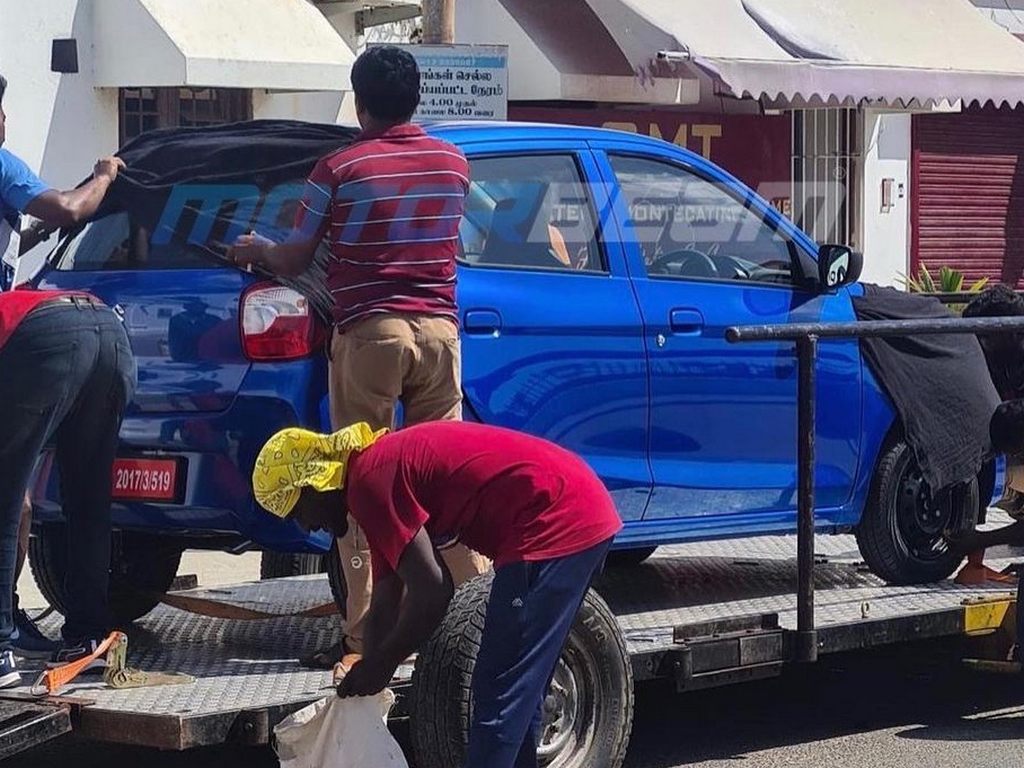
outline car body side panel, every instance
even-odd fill
[[[608,274],[552,270],[460,265],[458,295],[462,325],[463,380],[468,410],[485,423],[513,428],[548,438],[580,454],[606,482],[624,519],[641,519],[652,486],[647,457],[648,405],[646,359],[642,343],[640,315],[617,245],[605,249]],[[512,142],[463,147],[472,162],[483,155],[514,156],[538,151],[536,146]],[[561,154],[586,150],[582,145],[554,142],[543,146],[544,152]],[[577,155],[581,173],[595,174],[589,152]],[[607,206],[600,186],[592,188],[598,210]]]

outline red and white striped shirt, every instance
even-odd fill
[[[446,316],[457,322],[455,295],[459,226],[469,185],[469,167],[458,147],[427,135],[420,127],[406,123],[374,135],[362,134],[353,144],[320,160],[309,177],[295,225],[304,235],[315,233],[317,241],[327,235],[332,257],[328,268],[327,283],[334,299],[334,321],[339,328],[377,313],[404,313]]]

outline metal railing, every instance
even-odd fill
[[[796,661],[812,662],[817,659],[818,646],[814,612],[815,455],[816,383],[815,366],[819,339],[873,338],[947,334],[988,334],[1024,332],[1024,317],[973,318],[969,319],[951,317],[938,319],[763,325],[731,327],[726,330],[726,340],[733,343],[793,341],[796,345],[798,364],[797,472],[798,498],[797,553],[798,563]]]

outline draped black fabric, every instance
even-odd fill
[[[284,120],[259,120],[199,128],[174,128],[151,131],[129,141],[117,152],[127,165],[107,194],[98,216],[115,211],[128,211],[147,221],[158,221],[175,187],[181,185],[253,185],[265,194],[285,184],[302,183],[320,158],[351,143],[358,131],[349,127]]]
[[[968,480],[979,472],[983,463],[992,453],[989,431],[989,422],[1000,400],[993,384],[980,345],[971,333],[860,339],[860,347],[874,374],[892,400],[905,428],[907,441],[916,455],[925,480],[935,492]],[[865,296],[852,299],[858,320],[901,320],[950,317],[950,311],[934,298],[918,296],[893,289],[865,285]]]
[[[285,120],[262,120],[208,127],[162,129],[146,133],[125,144],[118,153],[127,166],[109,190],[96,218],[117,212],[128,212],[134,222],[146,228],[153,240],[182,241],[198,247],[212,259],[224,259],[224,246],[251,229],[275,241],[283,240],[290,231],[306,177],[320,158],[350,144],[358,132],[354,128]],[[281,283],[298,289],[309,297],[320,314],[329,317],[330,299],[323,280],[327,254],[323,246],[309,270],[297,280],[275,278]]]

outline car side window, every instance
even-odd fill
[[[471,183],[466,203],[466,212],[460,226],[462,261],[471,265],[590,272],[605,272],[606,268],[599,242],[593,206],[576,161],[570,154],[493,156],[470,159]]]
[[[617,179],[649,276],[715,280],[733,280],[792,285],[798,281],[794,273],[795,247],[788,239],[724,186],[670,163],[634,156],[614,155],[609,158]]]

